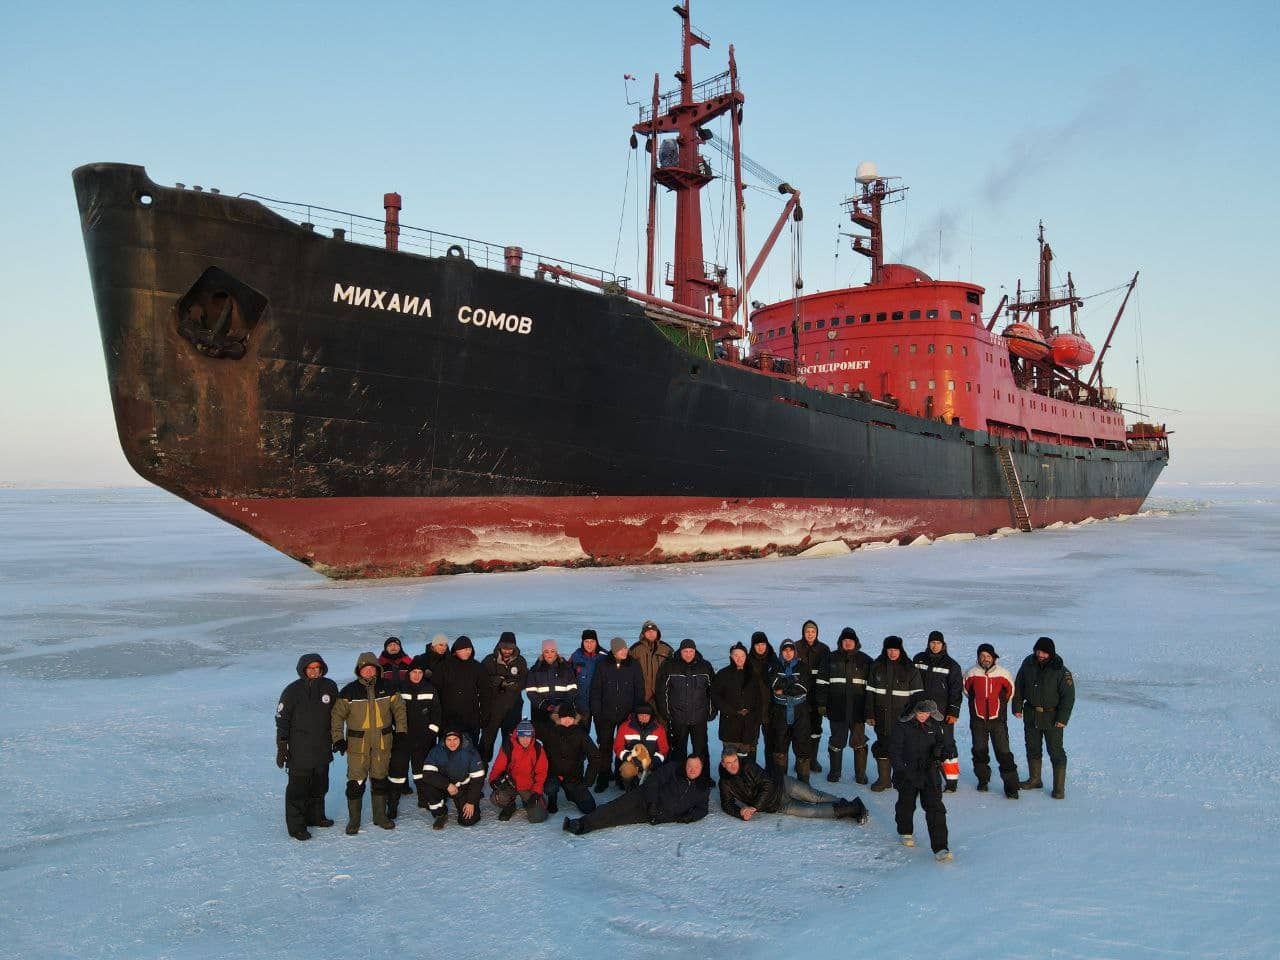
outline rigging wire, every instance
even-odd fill
[[[620,215],[612,272],[616,276],[618,272],[618,263],[625,221],[625,215],[630,184],[631,162],[631,156],[634,152],[628,145],[625,168]]]

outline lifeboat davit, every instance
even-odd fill
[[[1050,346],[1038,329],[1028,323],[1012,323],[1001,333],[1006,341],[1010,352],[1020,358],[1037,361],[1046,359],[1050,353]]]
[[[1094,359],[1094,348],[1084,337],[1070,333],[1064,333],[1053,337],[1049,344],[1054,364],[1063,367],[1078,368],[1088,364]]]

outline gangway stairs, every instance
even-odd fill
[[[1016,526],[1020,531],[1029,532],[1033,529],[1024,497],[1021,483],[1015,466],[1010,448],[1002,445],[994,448],[1000,466]]]

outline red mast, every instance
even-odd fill
[[[690,22],[690,0],[673,8],[682,21],[682,66],[675,75],[680,84],[679,90],[656,96],[656,84],[652,108],[643,111],[633,131],[648,138],[647,148],[651,153],[651,198],[655,182],[676,193],[676,218],[672,278],[668,281],[673,288],[672,301],[701,312],[714,312],[707,299],[713,294],[734,293],[724,283],[723,273],[708,269],[703,260],[700,190],[714,178],[708,163],[699,154],[699,144],[712,135],[702,125],[740,106],[745,99],[737,87],[736,69],[694,84],[692,72],[692,50],[695,45],[710,48],[709,40],[693,29]],[[653,244],[650,240],[647,277],[653,276]],[[650,223],[654,215],[651,199]]]

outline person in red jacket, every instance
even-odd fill
[[[643,783],[650,773],[665,761],[670,751],[666,728],[657,720],[653,707],[646,702],[636,709],[628,720],[619,727],[613,745],[613,753],[619,764],[619,780],[624,790],[630,790]]]
[[[991,773],[988,739],[994,749],[1006,796],[1012,800],[1019,797],[1019,784],[1016,762],[1010,748],[1007,720],[1007,709],[1014,690],[1013,677],[1007,669],[998,665],[998,655],[991,644],[983,643],[978,647],[977,662],[964,676],[964,689],[968,696],[972,739],[972,754],[974,770],[978,780],[977,791],[987,792]]]
[[[529,823],[544,822],[548,816],[544,792],[548,769],[547,758],[542,744],[535,739],[533,723],[522,719],[515,729],[513,737],[506,743],[495,758],[489,779],[491,790],[490,801],[500,809],[498,820],[508,821],[515,815],[518,800],[527,812]]]

